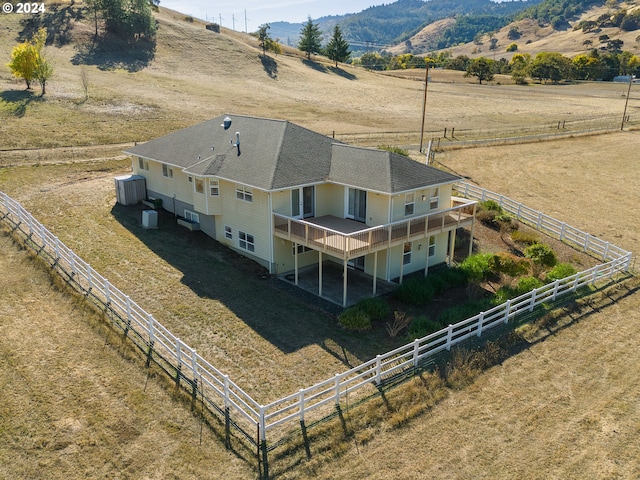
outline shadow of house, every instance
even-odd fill
[[[157,256],[171,265],[182,273],[181,283],[201,298],[217,300],[262,337],[284,353],[292,353],[309,345],[317,345],[347,365],[370,359],[379,353],[401,345],[402,339],[393,340],[383,334],[378,335],[369,333],[365,336],[338,328],[334,315],[341,312],[341,308],[278,279],[270,276],[266,270],[255,262],[231,250],[200,231],[190,232],[177,224],[175,215],[165,210],[158,209],[158,229],[149,230],[142,227],[141,221],[143,206],[124,206],[116,203],[110,211],[115,219],[138,238]]]
[[[155,40],[139,39],[135,41],[129,42],[118,37],[110,35],[106,35],[95,38],[92,42],[79,43],[76,48],[77,52],[71,60],[74,65],[95,65],[101,70],[108,70],[121,69],[131,72],[137,72],[147,67],[155,58],[156,44]]]
[[[41,100],[41,97],[36,95],[32,90],[8,90],[6,91],[0,92],[0,99],[6,104],[3,109],[6,112],[15,117],[23,117],[25,114],[28,107],[32,102]]]

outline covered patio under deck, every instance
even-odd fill
[[[333,303],[345,307],[353,305],[365,298],[374,296],[372,287],[373,277],[359,270],[349,267],[347,269],[348,283],[349,287],[347,293],[343,290],[344,276],[344,267],[332,261],[324,261],[320,269],[319,263],[298,269],[297,282],[297,287],[312,294],[316,295]],[[377,279],[375,295],[383,295],[396,289],[398,284]],[[281,279],[295,285],[295,272],[288,272],[280,277]],[[319,288],[322,283],[322,294],[319,296]],[[320,278],[320,271],[322,271],[322,282]]]

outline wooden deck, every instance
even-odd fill
[[[274,213],[274,235],[276,236],[343,259],[349,259],[393,247],[408,242],[474,224],[475,202],[469,202],[456,199],[452,208],[384,225],[371,227],[356,221],[329,215],[301,220]]]

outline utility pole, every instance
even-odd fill
[[[630,92],[631,87],[634,76],[630,73],[629,74],[629,79],[628,92],[627,92],[625,104],[624,111],[621,124],[621,130],[622,132],[624,126],[626,115]]]
[[[247,20],[246,9],[244,10],[245,24],[245,32],[247,35],[248,31],[247,24]]]
[[[427,94],[428,84],[429,64],[427,63],[426,67],[425,80],[424,95],[422,113],[422,121],[420,141],[420,145],[419,150],[422,154],[423,144],[424,128],[425,122],[426,110]]]
[[[235,14],[232,14],[232,22],[233,28],[232,28],[235,32]]]

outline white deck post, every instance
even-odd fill
[[[322,297],[323,283],[323,269],[322,256],[322,252],[318,250],[319,261],[318,265],[319,273],[319,285],[318,296]]]
[[[298,266],[298,251],[297,247],[298,245],[295,241],[294,244],[294,278],[295,284],[297,287],[299,279]]]
[[[343,262],[343,307],[346,307],[347,303],[347,274],[348,270],[347,268],[348,264],[348,260],[345,258]]]
[[[374,258],[373,279],[373,291],[372,295],[375,296],[377,291],[377,263],[378,251],[374,251]]]
[[[477,203],[475,203],[473,209],[473,216],[470,235],[469,249],[468,256],[469,258],[473,253],[473,246],[474,230],[476,218],[476,211]]]
[[[448,266],[451,267],[454,257],[455,249],[456,229],[450,231],[450,253],[448,261]]]

